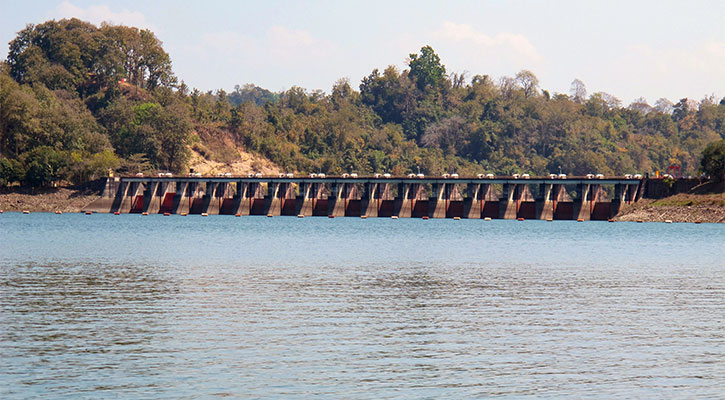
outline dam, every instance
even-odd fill
[[[218,176],[214,177],[184,176],[171,176],[160,174],[160,176],[128,176],[108,178],[102,196],[89,206],[87,212],[118,213],[233,215],[291,216],[432,218],[580,220],[608,220],[618,213],[622,205],[634,202],[642,197],[645,179],[638,177],[562,177],[555,175],[547,177],[493,176],[463,177],[410,175],[406,177],[375,176],[361,177],[347,175],[294,177],[289,174],[274,176]]]

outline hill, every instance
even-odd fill
[[[664,171],[676,164],[684,175],[699,174],[701,154],[707,145],[725,139],[725,102],[706,97],[699,102],[684,98],[674,104],[662,98],[653,107],[640,100],[624,108],[615,96],[601,92],[588,95],[583,83],[575,79],[571,95],[552,93],[539,87],[538,78],[530,71],[521,71],[513,77],[492,78],[484,74],[469,77],[449,72],[429,45],[409,55],[409,67],[401,71],[392,66],[374,70],[355,88],[345,79],[338,81],[328,94],[296,87],[276,94],[253,85],[237,86],[233,92],[191,90],[173,74],[170,58],[159,39],[149,30],[103,24],[98,27],[75,18],[26,26],[11,43],[7,59],[0,69],[0,185],[18,182],[32,186],[48,186],[57,181],[84,182],[106,174],[110,168],[121,173],[164,171],[185,172],[192,168],[210,173],[258,171],[392,173],[422,172],[426,174],[527,173],[541,175],[558,171],[579,176],[588,173],[616,174]]]

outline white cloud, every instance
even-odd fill
[[[620,56],[613,60],[607,75],[609,81],[602,84],[614,87],[620,86],[622,82],[617,82],[619,77],[626,77],[627,81],[631,83],[621,94],[626,98],[635,98],[647,93],[657,93],[657,97],[666,97],[675,102],[683,97],[699,99],[725,87],[725,70],[721,69],[725,62],[725,42],[708,41],[685,48],[678,47],[658,48],[646,45],[634,45],[630,47]],[[649,100],[653,102],[654,98]]]
[[[92,5],[85,9],[77,6],[68,1],[63,1],[54,11],[54,18],[76,18],[93,23],[97,25],[104,21],[113,24],[121,24],[151,30],[158,34],[158,29],[148,22],[144,14],[140,12],[126,9],[116,12],[112,11],[108,5]]]
[[[219,55],[232,56],[237,55],[243,57],[246,63],[265,64],[293,61],[298,64],[325,63],[335,50],[330,42],[316,38],[308,32],[303,30],[293,30],[280,26],[273,26],[267,30],[266,34],[261,39],[231,31],[207,33],[203,35],[200,43],[195,45],[196,51],[201,51],[208,56],[213,57]]]
[[[274,26],[268,31],[266,40],[270,53],[279,58],[288,60],[295,59],[313,60],[316,62],[325,62],[334,50],[334,47],[331,42],[313,37],[310,33],[304,30],[291,30],[281,26]],[[324,59],[319,58],[324,57]]]
[[[286,88],[295,85],[310,85],[310,89],[318,88],[328,90],[331,85],[326,78],[343,70],[340,61],[345,58],[339,55],[339,49],[330,41],[318,38],[304,30],[296,30],[281,26],[273,26],[257,37],[232,31],[211,32],[203,34],[197,42],[183,46],[179,52],[177,67],[183,62],[187,65],[196,64],[191,58],[205,60],[199,70],[189,75],[182,71],[176,71],[184,76],[201,75],[208,81],[190,82],[201,87],[217,87],[221,86],[231,87],[235,84],[251,82],[276,90],[284,89],[278,86],[281,81]]]
[[[193,50],[197,52],[202,52],[205,56],[224,55],[232,55],[241,52],[245,52],[256,51],[258,47],[254,40],[250,37],[238,34],[237,32],[226,31],[224,32],[214,32],[203,34],[200,42],[195,44]]]
[[[433,33],[433,37],[459,44],[463,44],[478,52],[485,54],[489,54],[493,53],[499,55],[508,56],[530,62],[539,62],[542,58],[532,43],[524,35],[505,32],[501,32],[491,36],[476,30],[472,25],[464,24],[458,24],[448,21],[444,23],[442,28]]]
[[[446,21],[440,28],[431,33],[431,37],[442,53],[448,53],[447,57],[466,69],[475,69],[472,73],[505,74],[512,75],[522,69],[535,69],[543,63],[544,59],[533,44],[525,35],[507,32],[500,32],[493,34],[488,34],[478,30],[474,26]]]

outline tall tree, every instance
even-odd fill
[[[420,54],[409,54],[409,63],[410,71],[409,75],[415,83],[419,90],[425,93],[435,92],[439,89],[446,77],[446,71],[445,66],[441,64],[439,56],[434,52],[433,48],[427,45],[421,48]]]
[[[539,84],[539,80],[531,71],[527,70],[522,70],[515,76],[516,82],[522,87],[525,97],[531,97],[536,95],[538,88]]]
[[[725,139],[721,139],[721,140],[713,142],[707,145],[702,154],[701,167],[702,171],[711,176],[711,179],[718,182],[725,181]]]
[[[640,113],[645,114],[649,113],[653,108],[648,104],[646,99],[644,97],[640,97],[636,99],[627,107],[631,110],[636,111]]]
[[[659,112],[665,114],[671,114],[673,110],[674,105],[672,102],[665,98],[659,98],[655,103],[654,108]]]
[[[39,25],[29,25],[18,33],[17,37],[11,42],[8,57],[11,76],[20,83],[32,83],[39,82],[51,89],[77,90],[83,94],[92,93],[113,80],[122,70],[119,51],[94,25],[75,19],[64,19],[59,21],[49,21]]]
[[[570,94],[575,102],[581,104],[585,102],[587,95],[586,84],[585,86],[584,82],[577,78],[572,81],[570,90]]]
[[[123,57],[123,64],[127,80],[134,85],[151,89],[160,86],[169,86],[177,82],[171,70],[171,61],[169,55],[163,50],[161,41],[149,30],[143,30],[133,27],[111,25],[103,23],[100,29],[106,36],[110,38]]]

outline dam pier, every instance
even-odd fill
[[[245,177],[223,176],[216,177],[130,176],[108,178],[102,195],[86,210],[100,213],[199,214],[290,216],[433,218],[579,220],[607,220],[617,214],[623,204],[632,203],[642,197],[645,179],[629,177],[540,177],[522,178],[513,176],[466,178],[408,176],[404,177],[354,177],[346,176],[324,177],[293,177],[282,175],[278,177]]]

